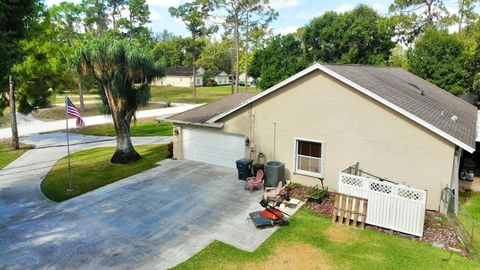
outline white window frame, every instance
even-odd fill
[[[295,174],[299,174],[318,178],[324,178],[325,172],[325,148],[326,144],[325,141],[314,140],[295,137],[294,139],[293,156],[293,169]],[[316,143],[322,144],[321,145],[321,155],[320,162],[320,173],[316,173],[308,171],[298,169],[297,166],[298,154],[298,142],[300,141]],[[313,157],[308,157],[311,158],[315,158]]]

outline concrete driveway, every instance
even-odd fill
[[[187,259],[202,249],[212,241],[217,239],[245,250],[253,251],[274,232],[275,228],[257,231],[247,218],[249,212],[261,209],[258,203],[262,192],[251,193],[243,189],[242,181],[237,180],[236,170],[197,162],[165,160],[158,167],[62,203],[56,204],[51,203],[26,214],[20,219],[9,219],[0,225],[0,268],[24,269],[163,269],[171,267]]]
[[[40,184],[43,178],[57,161],[61,158],[67,155],[66,142],[66,134],[62,132],[55,133],[39,134],[20,138],[23,143],[31,144],[36,146],[36,148],[28,151],[16,160],[0,171],[0,229],[12,222],[18,222],[25,218],[27,219],[39,211],[45,209],[54,203],[45,198],[40,189]],[[78,134],[70,134],[71,152],[73,153],[78,151],[96,147],[115,146],[115,137],[93,136],[86,136]],[[147,144],[164,144],[171,141],[171,137],[160,137],[133,137],[132,141],[134,145]]]

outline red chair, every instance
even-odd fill
[[[258,188],[262,183],[264,175],[264,174],[263,170],[258,170],[256,176],[247,178],[245,184],[245,189],[247,189],[247,188],[252,192],[254,188]]]

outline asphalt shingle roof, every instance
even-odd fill
[[[188,122],[189,123],[204,123],[208,120],[226,111],[230,110],[234,108],[241,103],[252,97],[256,95],[256,93],[249,93],[244,92],[231,95],[219,100],[206,104],[184,112],[165,118],[165,120]]]
[[[415,75],[400,68],[350,65],[321,64],[325,67],[361,86],[369,91],[428,123],[469,146],[475,149],[477,112],[477,108],[467,102]]]
[[[428,128],[446,139],[442,132],[469,147],[475,150],[477,115],[477,108],[465,101],[407,71],[400,68],[366,66],[358,65],[316,64],[304,71],[317,69],[322,67],[335,73],[361,87],[380,98],[390,103],[418,119],[435,128]],[[289,79],[267,90],[253,99],[254,94],[248,93],[239,93],[214,102],[168,118],[167,119],[198,123],[213,122],[222,118],[226,115],[245,106],[244,101],[250,99],[248,103],[253,102],[259,98],[263,98],[273,91],[290,82]],[[290,79],[299,78],[301,72]],[[413,119],[422,125],[420,121]]]

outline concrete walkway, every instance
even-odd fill
[[[18,127],[19,136],[23,136],[46,132],[56,131],[65,129],[65,120],[51,121],[47,121],[33,120],[27,117],[21,117],[20,119],[24,118],[27,120],[19,122]],[[155,117],[164,117],[178,113],[200,106],[201,104],[182,104],[181,106],[158,109],[138,111],[136,114],[137,119]],[[86,126],[111,123],[112,121],[110,116],[102,115],[86,117],[82,118],[84,119]],[[11,138],[11,128],[0,128],[0,139]],[[69,119],[69,127],[75,128],[75,119]]]

